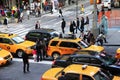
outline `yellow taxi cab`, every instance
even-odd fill
[[[13,57],[11,53],[6,50],[5,50],[1,48],[0,49],[0,66],[7,64],[7,63],[12,61]]]
[[[119,47],[116,51],[116,53],[115,58],[120,59],[120,49]]]
[[[0,33],[0,46],[1,48],[6,50],[17,55],[18,57],[22,57],[23,52],[26,51],[27,54],[32,54],[32,49],[33,51],[32,47],[35,46],[35,42],[25,40],[16,34],[1,33]]]
[[[58,37],[51,39],[48,45],[47,54],[48,56],[52,56],[54,59],[64,54],[71,54],[78,50],[84,49],[87,50],[87,49],[90,50],[94,50],[100,52],[98,51],[103,51],[104,49],[105,48],[101,46],[93,45],[89,46],[89,45],[85,43],[82,39],[78,38],[70,39],[72,38],[63,38]]]
[[[119,76],[115,76],[109,73],[109,72],[98,67],[85,65],[77,64],[73,64],[71,65],[70,65],[65,68],[59,68],[61,67],[57,68],[52,68],[43,73],[43,75],[42,75],[40,80],[58,80],[58,77],[60,77],[62,72],[66,73],[64,75],[65,80],[120,80],[120,77]]]

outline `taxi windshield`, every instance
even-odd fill
[[[83,41],[79,41],[78,43],[84,48],[86,48],[90,46]]]
[[[11,39],[17,44],[24,42],[24,39],[18,36]]]
[[[101,70],[103,71],[96,72],[98,73],[94,75],[95,80],[112,80],[113,78],[113,77],[109,72],[105,71]]]

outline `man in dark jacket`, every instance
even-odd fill
[[[66,25],[66,23],[64,19],[62,19],[61,28],[62,28],[62,32],[65,33],[64,29]]]
[[[81,28],[80,26],[81,33],[81,37],[85,36],[84,35],[84,17],[81,17]]]
[[[39,60],[42,61],[43,57],[43,44],[42,39],[38,39],[36,43],[37,56],[37,62],[39,62]],[[39,58],[40,56],[40,59]]]
[[[79,18],[77,18],[76,25],[76,32],[77,34],[77,29],[80,31],[79,27],[80,23]]]
[[[84,17],[81,17],[81,27],[80,28],[82,33],[84,30]]]
[[[23,72],[26,73],[26,71],[30,72],[29,71],[29,62],[28,58],[29,60],[28,54],[26,54],[25,50],[23,54],[22,53],[23,63]],[[26,69],[27,69],[27,70],[26,70]]]
[[[4,24],[7,29],[8,26],[8,21],[7,16],[4,20]]]
[[[70,23],[70,31],[73,35],[74,33],[74,28],[72,20]]]
[[[63,17],[61,7],[59,9],[59,18],[60,16]]]

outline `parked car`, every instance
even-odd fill
[[[2,66],[12,61],[13,57],[11,53],[1,48],[0,49],[0,66]]]
[[[44,39],[46,42],[47,45],[49,43],[49,39],[50,40],[55,37],[58,37],[60,33],[53,29],[41,28],[40,29],[30,30],[25,36],[25,40],[28,40],[36,42],[38,38],[42,38],[40,37],[44,38]]]
[[[73,54],[75,51],[83,49],[94,50],[99,51],[103,51],[104,49],[104,47],[95,45],[91,45],[91,46],[85,43],[82,39],[73,37],[74,38],[70,37],[57,37],[52,39],[51,39],[48,45],[47,54],[49,56],[53,57],[55,59],[60,56],[66,54]]]
[[[96,52],[95,54],[94,50],[92,55],[92,53],[89,53],[93,51],[90,51],[88,54],[88,51],[83,51],[84,52],[80,51],[81,52],[70,55],[64,55],[60,57],[53,61],[52,67],[65,67],[71,64],[85,64],[95,66],[102,68],[106,69],[104,70],[109,70],[111,74],[116,75],[120,75],[120,66],[116,65],[115,62],[116,64],[116,59],[110,55],[108,54],[102,53],[98,53]],[[84,53],[86,52],[86,54]]]
[[[52,68],[43,73],[43,74],[40,80],[58,80],[58,77],[62,75],[60,74],[64,72],[65,73],[64,78],[66,78],[66,80],[120,80],[120,77],[119,76],[115,76],[109,73],[109,72],[98,67],[86,65],[77,64],[74,64],[70,65],[65,68]]]
[[[35,46],[35,42],[25,40],[16,34],[2,33],[0,33],[0,48],[4,49],[18,56],[18,57],[22,57],[22,55],[24,52],[25,50],[27,54],[32,55],[32,50],[34,49],[31,49]]]

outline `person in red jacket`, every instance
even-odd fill
[[[33,55],[34,61],[36,61],[37,57],[37,53],[36,49],[33,49],[32,53]]]

